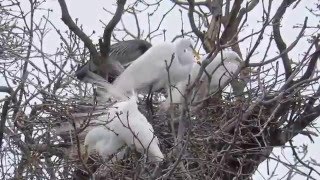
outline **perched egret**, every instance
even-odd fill
[[[147,120],[145,116],[138,110],[137,101],[136,97],[134,96],[129,99],[129,100],[116,103],[112,107],[107,110],[107,114],[98,118],[97,122],[98,126],[89,131],[85,138],[84,145],[84,151],[83,156],[85,160],[86,160],[92,151],[95,150],[104,158],[106,158],[115,153],[116,153],[119,148],[125,145],[131,147],[135,147],[138,152],[143,153],[147,153],[148,157],[153,161],[162,161],[164,157],[159,147],[159,143],[158,139],[154,134],[154,130],[151,124]]]
[[[149,92],[149,90],[154,91],[158,90],[162,88],[169,88],[169,80],[171,84],[175,84],[184,79],[189,73],[191,69],[194,62],[192,43],[189,39],[181,39],[174,43],[164,43],[157,45],[153,46],[145,53],[141,56],[135,61],[115,80],[113,84],[119,89],[125,92],[133,90],[140,92]]]
[[[240,65],[241,59],[237,53],[232,51],[222,51],[222,53],[219,53],[213,60],[206,68],[206,70],[212,77],[209,88],[209,94],[217,92],[221,87],[223,85],[231,79],[233,74],[236,72]],[[179,104],[183,102],[183,95],[185,95],[185,91],[189,82],[191,85],[194,81],[199,72],[201,66],[194,62],[190,75],[190,81],[187,75],[185,78],[185,80],[178,83],[175,88],[171,88],[172,99],[170,98],[170,94],[168,94],[168,98],[166,100],[162,105],[161,109],[166,110],[169,108],[171,103]],[[208,91],[207,92],[208,87],[200,87],[200,92],[196,93],[195,100],[202,100],[207,95]],[[204,82],[203,85],[208,85],[208,77],[204,72],[200,79],[200,81]],[[209,54],[205,54],[200,60],[201,63]]]
[[[110,46],[110,51],[108,61],[108,65],[113,64],[115,69],[108,69],[107,71],[109,77],[108,82],[112,82],[115,77],[115,76],[119,75],[119,71],[124,71],[123,67],[129,66],[131,62],[135,60],[144,53],[152,46],[149,42],[142,40],[129,40],[125,41],[119,42]],[[76,76],[79,80],[83,80],[87,75],[88,70],[89,71],[94,72],[98,71],[99,67],[98,67],[94,64],[92,60],[90,60],[82,66],[76,71]]]

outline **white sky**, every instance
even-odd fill
[[[89,35],[94,29],[97,33],[92,38],[95,44],[98,42],[98,36],[101,36],[103,32],[103,26],[99,20],[103,20],[106,24],[110,20],[111,16],[107,13],[103,11],[103,7],[114,12],[115,6],[111,5],[117,1],[113,0],[105,1],[107,0],[66,0],[71,16],[79,19],[79,23],[83,25],[84,30]],[[286,24],[281,29],[284,40],[289,44],[294,41],[300,29],[293,29],[294,25],[303,23],[304,17],[309,16],[308,22],[314,25],[320,22],[306,10],[305,7],[311,7],[315,1],[309,0],[303,0],[297,8],[286,13],[281,23]],[[166,29],[167,40],[171,40],[176,35],[181,33],[181,25],[179,9],[182,8],[177,8],[167,16],[160,29]],[[297,146],[304,144],[307,144],[309,148],[308,158],[311,157],[319,162],[320,162],[319,150],[320,146],[320,137],[313,138],[316,143],[312,144],[309,139],[301,135],[296,136],[293,143]],[[47,8],[53,9],[50,18],[51,20],[62,32],[67,29],[63,22],[60,20],[61,14],[59,5],[56,0],[50,0],[45,3]],[[261,19],[261,5],[258,5],[259,7],[250,12],[248,18],[248,28],[240,34],[243,36],[250,34],[252,29],[260,28],[262,26],[256,22]],[[172,7],[173,3],[167,0],[163,2],[158,11],[158,14],[152,16],[151,22],[154,22],[151,29],[155,29],[163,14],[163,12]],[[47,34],[46,41],[48,42],[45,46],[46,51],[55,51],[60,42],[53,29],[52,33]],[[289,53],[290,57],[300,59],[299,54],[302,54],[308,45],[309,45],[304,38],[303,40],[299,42],[295,49]],[[132,15],[124,15],[123,18],[124,22],[134,35],[136,32],[135,22]],[[274,148],[274,154],[281,156],[281,153],[285,154],[289,157],[292,157],[290,148]],[[147,31],[147,17],[144,13],[138,16],[140,25],[143,30]],[[266,47],[267,41],[263,41],[260,47],[262,53],[257,55],[252,58],[256,61],[259,61]],[[287,171],[284,166],[280,166],[277,172],[278,176],[272,179],[280,179]],[[249,47],[250,39],[245,41],[240,45],[243,55],[246,56],[246,49]],[[185,9],[183,12],[184,26],[185,30],[190,29]],[[266,163],[262,163],[259,167],[259,171],[267,178]],[[163,35],[150,42],[153,44],[159,43],[163,41]],[[276,47],[273,46],[269,56],[270,58],[276,55],[277,51]],[[263,178],[257,172],[253,178],[258,180]],[[275,163],[271,161],[269,164],[271,172]],[[0,76],[0,84],[4,83],[2,78]],[[289,158],[289,162],[293,162],[293,158]],[[295,179],[299,179],[302,177],[296,176]],[[275,11],[277,6],[274,6],[273,11]],[[0,100],[4,95],[0,94]],[[312,175],[320,179],[320,176]],[[150,8],[149,12],[153,12]],[[282,160],[286,161],[283,157]]]

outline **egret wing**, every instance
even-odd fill
[[[125,91],[131,91],[132,89],[137,90],[141,90],[146,88],[152,84],[156,82],[160,81],[167,77],[166,66],[165,59],[169,62],[174,52],[173,46],[168,43],[164,43],[153,47],[149,49],[146,53],[141,56],[135,61],[116,79],[114,84]]]

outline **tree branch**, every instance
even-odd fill
[[[318,105],[310,110],[310,112],[304,112],[293,124],[288,127],[284,129],[280,130],[282,132],[276,131],[276,136],[273,137],[277,137],[275,142],[272,143],[271,146],[279,146],[283,145],[297,135],[312,122],[317,118],[320,116],[320,105]]]
[[[0,92],[4,92],[10,94],[13,92],[12,88],[10,87],[4,86],[0,86]]]
[[[68,26],[70,30],[76,34],[84,43],[85,45],[89,50],[89,51],[93,58],[94,59],[98,57],[98,53],[91,39],[78,27],[72,19],[68,11],[67,4],[66,6],[65,0],[58,0],[59,3],[61,8],[62,16],[62,21]]]
[[[115,13],[113,17],[110,21],[106,27],[104,31],[103,38],[103,43],[101,39],[99,40],[100,50],[101,56],[106,57],[108,56],[110,49],[110,43],[111,37],[113,30],[120,20],[122,16],[124,10],[124,6],[126,2],[126,0],[117,0],[117,8]]]
[[[225,29],[222,34],[220,40],[220,44],[222,45],[226,44],[228,40],[230,40],[237,31],[237,27],[238,23],[235,22],[238,13],[241,7],[241,2],[242,4],[243,0],[237,0],[239,1],[234,1],[234,2],[230,15],[228,19],[228,21],[225,27]]]
[[[286,78],[287,80],[290,76],[292,72],[292,70],[289,58],[287,53],[283,53],[287,48],[285,43],[282,38],[280,31],[280,21],[284,14],[285,14],[287,7],[288,7],[296,0],[283,0],[276,13],[273,20],[273,28],[274,38],[277,46],[280,52],[281,53],[282,53],[281,57],[282,59],[285,71]]]
[[[201,5],[206,6],[208,5],[208,0],[203,0],[205,1],[194,2],[194,5],[199,6]],[[184,1],[174,0],[170,0],[173,2],[180,5],[189,5],[189,3]]]
[[[2,149],[2,143],[3,137],[5,126],[5,124],[7,117],[8,112],[10,108],[9,106],[11,102],[11,101],[16,102],[16,97],[18,92],[23,86],[28,76],[28,72],[25,72],[27,73],[23,75],[21,81],[19,85],[15,91],[11,91],[11,94],[9,98],[5,101],[3,106],[2,109],[0,120],[0,149]]]
[[[211,15],[212,13],[211,21],[209,25],[209,27],[206,33],[205,33],[203,45],[204,48],[207,53],[212,51],[215,47],[216,43],[219,38],[218,35],[219,37],[221,23],[222,9],[222,4],[220,4],[220,1],[212,1],[211,4],[207,5],[210,7]]]
[[[316,67],[317,60],[319,59],[320,55],[320,46],[318,45],[319,39],[319,35],[315,40],[316,51],[311,55],[311,59],[308,66],[306,71],[300,79],[295,82],[298,83],[311,77],[314,71],[314,70]]]
[[[191,28],[192,28],[192,30],[195,34],[200,39],[203,44],[204,41],[204,34],[196,27],[193,14],[194,12],[194,6],[195,6],[194,2],[195,4],[194,0],[188,0],[189,5],[188,16]]]

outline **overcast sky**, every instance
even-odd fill
[[[101,20],[106,23],[110,20],[111,16],[103,10],[103,7],[113,12],[116,7],[112,4],[115,4],[116,0],[66,0],[71,16],[79,19],[79,23],[83,25],[85,32],[90,35],[93,30],[97,32],[92,38],[95,44],[98,42],[98,38],[103,34],[103,24],[98,20]],[[282,26],[281,31],[284,39],[288,44],[295,40],[299,30],[293,28],[294,25],[303,23],[305,16],[309,16],[308,22],[311,24],[317,24],[320,22],[307,11],[305,7],[311,7],[315,0],[303,0],[296,9],[287,12],[282,22],[285,26]],[[170,41],[172,38],[181,33],[181,25],[179,8],[175,8],[165,19],[160,29],[167,29],[166,37]],[[311,143],[309,139],[301,135],[296,136],[293,143],[297,146],[304,144],[308,144],[309,150],[308,156],[320,162],[319,152],[320,146],[320,137],[314,138],[315,144]],[[256,30],[261,27],[261,24],[256,22],[262,18],[261,4],[248,14],[248,26],[244,32],[240,32],[242,37],[251,33],[251,30]],[[50,0],[45,3],[47,8],[53,9],[50,19],[59,29],[68,30],[60,19],[61,15],[59,4],[56,0]],[[165,0],[159,8],[156,14],[151,19],[152,29],[155,29],[161,19],[164,12],[171,8],[173,4],[169,0]],[[52,32],[47,35],[46,40],[48,43],[45,45],[46,51],[55,51],[60,42],[53,30]],[[299,60],[303,51],[309,45],[305,39],[300,41],[295,49],[289,53],[290,57]],[[129,30],[134,34],[137,32],[135,22],[132,15],[125,14],[122,19]],[[284,154],[289,157],[287,160],[283,158],[281,160],[293,162],[290,148],[275,148],[274,152],[276,156]],[[139,23],[142,30],[147,31],[148,27],[147,24],[148,20],[146,14],[139,14]],[[263,41],[259,51],[263,53],[254,56],[254,61],[258,61],[262,56],[268,41]],[[250,38],[240,45],[242,53],[245,57],[246,53],[246,49],[249,48]],[[185,9],[183,12],[184,28],[185,31],[191,30],[190,29]],[[262,163],[259,167],[259,170],[266,179],[268,176],[266,172],[266,163]],[[276,179],[280,178],[286,172],[285,167],[281,166],[277,172],[278,176]],[[150,42],[154,44],[159,43],[163,41],[163,36],[156,38]],[[276,55],[277,51],[276,47],[273,46],[269,56],[270,58]],[[256,173],[253,179],[263,179],[262,176]],[[275,165],[274,161],[269,163],[271,167]],[[273,12],[276,10],[277,4],[274,5]],[[123,34],[119,34],[118,36],[120,39]],[[147,12],[151,13],[153,10],[151,9]],[[300,179],[297,175],[295,179]],[[3,83],[0,77],[0,83]],[[315,173],[313,177],[317,177]]]

